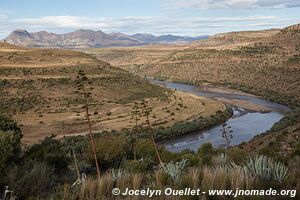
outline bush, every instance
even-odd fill
[[[18,158],[18,153],[20,150],[20,139],[16,133],[12,131],[0,131],[0,175],[4,172],[7,167],[15,162]]]
[[[70,157],[66,154],[68,153],[62,144],[57,140],[53,138],[55,136],[50,136],[52,137],[47,137],[39,144],[34,144],[30,149],[25,152],[25,157],[27,160],[31,160],[39,162],[44,162],[55,169],[55,171],[60,172],[66,170],[70,161]]]
[[[127,157],[131,152],[131,150],[130,145],[125,136],[106,136],[102,137],[96,138],[95,145],[98,162],[100,167],[104,170],[108,169],[109,168],[119,168],[120,165],[123,159]],[[93,165],[94,162],[93,157],[90,153],[90,160]]]
[[[226,151],[228,158],[229,156],[230,161],[232,161],[236,163],[236,164],[240,164],[246,161],[247,156],[247,152],[244,150],[236,148],[231,148]]]
[[[189,153],[184,154],[180,155],[180,159],[185,159],[189,160],[189,166],[197,166],[199,163],[199,159],[197,155],[195,154]]]
[[[7,118],[9,117],[1,116],[0,114],[0,131],[13,131],[18,134],[19,134],[21,138],[22,137],[21,130],[18,126],[16,122],[11,119]]]
[[[20,129],[14,121],[5,117],[1,116],[0,117],[0,168],[0,176],[4,174],[5,173],[5,169],[10,165],[14,163],[18,160],[20,152],[21,152],[21,142],[22,134]]]
[[[149,141],[145,140],[140,140],[136,145],[136,149],[137,157],[138,159],[147,158],[156,158],[156,155],[155,150],[153,146]]]
[[[213,153],[214,155],[214,150],[212,144],[210,143],[203,143],[199,149],[198,150],[198,154],[200,157],[202,165],[203,164],[211,164]]]
[[[151,169],[152,163],[151,159],[143,159],[139,160],[127,160],[123,163],[123,167],[126,171],[135,173],[140,172],[146,172],[146,171]]]
[[[300,142],[299,142],[295,145],[295,149],[293,155],[296,156],[300,156]]]
[[[23,166],[15,167],[8,172],[6,180],[7,185],[9,186],[20,199],[27,199],[34,198],[45,197],[54,191],[56,179],[53,168],[43,163],[35,163],[31,162]]]
[[[107,112],[106,115],[108,116],[112,115],[112,112]]]

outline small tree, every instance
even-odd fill
[[[94,157],[97,173],[98,180],[100,177],[100,172],[96,153],[95,144],[92,131],[92,127],[90,119],[89,109],[88,105],[89,106],[88,102],[91,96],[91,92],[89,92],[93,89],[92,87],[88,87],[88,85],[92,83],[87,77],[84,71],[83,70],[79,70],[77,77],[77,81],[76,83],[78,92],[82,93],[84,100],[84,106],[86,114],[86,119],[88,124],[89,130],[89,134],[92,152]]]
[[[151,124],[150,120],[150,116],[152,113],[152,107],[148,106],[148,101],[144,99],[140,102],[140,107],[142,115],[146,118],[146,124],[147,128],[146,130],[149,134],[154,147],[155,151],[157,155],[157,157],[161,165],[163,163],[158,151],[158,150],[154,137],[154,133]]]

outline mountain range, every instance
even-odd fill
[[[153,44],[180,44],[189,43],[194,41],[208,38],[208,36],[206,35],[196,37],[182,36],[167,35],[155,36],[151,34],[142,34],[140,33],[132,35],[129,35],[121,33],[112,33],[108,34],[103,32],[100,30],[96,31],[90,30],[82,30],[82,29],[72,32],[64,34],[49,33],[45,31],[35,32],[31,33],[25,30],[21,29],[17,29],[12,32],[9,36],[4,39],[7,42],[11,44],[24,46],[29,47],[50,47],[73,48],[90,48],[120,46],[135,46]]]

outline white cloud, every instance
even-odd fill
[[[190,1],[182,0],[164,0],[166,3],[166,8],[176,9],[181,8],[203,9],[252,9],[264,7],[273,8],[299,7],[300,7],[300,1],[298,0],[188,0]]]
[[[84,17],[70,16],[45,16],[47,17],[35,18],[19,19],[13,20],[13,22],[22,24],[26,25],[42,27],[47,27],[66,28],[73,28],[90,27],[97,26],[97,24],[90,19]]]
[[[31,32],[45,30],[51,32],[63,33],[81,29],[101,30],[105,32],[121,32],[129,34],[140,33],[150,33],[158,35],[163,34],[191,35],[212,34],[220,32],[243,30],[261,29],[286,26],[297,22],[297,20],[284,18],[280,18],[275,16],[259,16],[237,17],[194,17],[184,18],[176,17],[172,18],[144,16],[132,16],[117,18],[92,18],[77,16],[47,16],[36,18],[17,19],[11,20],[5,19],[1,20],[1,14],[0,16],[0,35],[3,39],[5,32],[19,28],[26,29]]]

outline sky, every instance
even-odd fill
[[[155,35],[170,34],[185,36],[191,36],[210,35],[222,32],[238,31],[243,30],[257,30],[273,28],[281,28],[293,24],[300,23],[300,0],[0,0],[0,38],[4,38],[15,29],[25,29],[30,32],[45,31],[59,33],[66,33],[80,29],[101,30],[107,33],[116,32],[120,32],[128,34],[143,33],[150,33]]]

